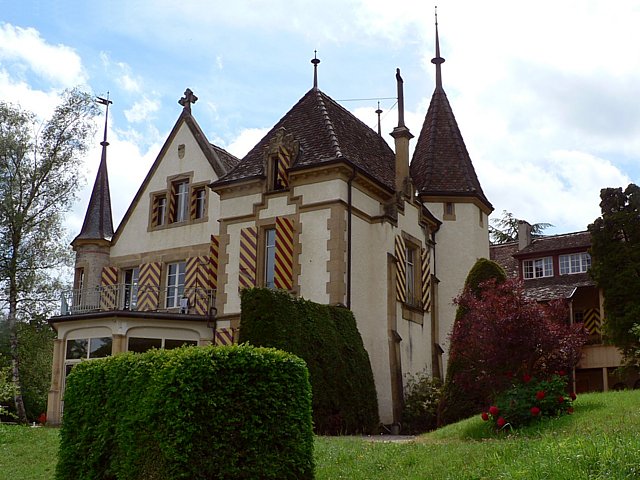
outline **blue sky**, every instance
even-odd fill
[[[0,98],[45,116],[51,112],[62,89],[78,85],[96,95],[111,95],[109,169],[115,223],[119,221],[181,111],[178,100],[188,86],[199,98],[192,111],[210,141],[241,156],[312,87],[313,72],[310,60],[318,50],[320,88],[371,126],[375,126],[377,101],[343,101],[348,99],[383,98],[383,135],[391,131],[396,121],[395,96],[395,68],[400,67],[405,83],[406,121],[417,137],[434,87],[434,41],[433,6],[417,0],[372,0],[166,1],[0,1]],[[633,1],[591,1],[535,2],[443,0],[438,6],[444,86],[485,192],[496,208],[496,217],[505,209],[528,221],[554,223],[553,233],[581,230],[599,214],[599,188],[624,185],[640,182],[640,4]],[[71,239],[78,231],[100,157],[99,134],[85,160],[86,186],[68,218]]]

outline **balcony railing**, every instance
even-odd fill
[[[78,289],[62,292],[60,315],[73,315],[105,311],[133,311],[166,312],[200,315],[209,315],[213,310],[215,298],[215,290],[200,288],[167,287],[163,288],[125,284],[115,284],[117,285],[95,287],[91,289]]]

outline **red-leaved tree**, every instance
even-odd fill
[[[476,411],[468,411],[469,415],[480,412],[488,402],[512,383],[512,377],[536,376],[541,379],[561,370],[568,370],[576,365],[581,355],[581,349],[587,339],[587,335],[582,324],[569,324],[566,304],[560,300],[545,305],[525,297],[521,281],[511,279],[500,283],[490,280],[482,284],[480,292],[475,294],[468,288],[456,299],[456,303],[463,313],[454,325],[450,338],[450,360],[465,366],[459,369],[452,380],[457,387],[466,392],[467,399]]]

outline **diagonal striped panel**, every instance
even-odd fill
[[[192,220],[196,219],[197,199],[197,195],[198,189],[194,188],[190,188],[190,195],[189,200],[190,204],[189,209],[189,218]]]
[[[396,235],[395,240],[396,273],[396,299],[402,302],[406,302],[406,271],[405,242],[401,235]]]
[[[219,236],[215,235],[211,235],[210,245],[209,250],[209,263],[208,267],[209,285],[210,289],[217,290],[218,265],[219,259]]]
[[[172,223],[176,221],[177,195],[177,186],[176,182],[172,182],[170,188],[168,203],[168,218],[167,223]]]
[[[421,249],[421,276],[422,298],[423,311],[430,311],[431,307],[431,252],[429,247]]]
[[[288,151],[284,146],[280,145],[278,148],[278,170],[277,168],[278,179],[282,187],[285,188],[289,186],[287,170],[290,166],[290,156]]]
[[[248,288],[255,287],[256,283],[257,259],[257,231],[256,227],[242,228],[240,234],[239,269],[239,284],[240,288]]]
[[[118,267],[108,266],[103,268],[101,274],[100,306],[100,310],[112,310],[116,309],[117,303],[117,293]]]
[[[215,346],[224,345],[230,345],[234,344],[234,330],[236,329],[230,328],[217,328],[215,336]]]
[[[585,310],[584,319],[584,325],[588,330],[590,334],[601,334],[601,326],[600,313],[598,308],[593,308]]]
[[[154,196],[153,199],[152,212],[151,225],[154,226],[158,226],[159,214],[159,203],[160,197],[158,196]]]
[[[185,272],[185,294],[189,300],[189,305],[194,309],[194,313],[201,315],[207,314],[208,310],[208,281],[209,281],[207,268],[208,256],[197,256],[186,259]]]
[[[274,282],[275,287],[280,289],[289,290],[293,289],[293,220],[285,217],[276,217],[276,224],[275,262]]]
[[[151,262],[140,266],[138,285],[138,293],[137,310],[142,311],[152,311],[158,309],[159,301],[159,290],[161,270],[161,262]]]

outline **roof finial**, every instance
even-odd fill
[[[96,98],[98,103],[106,106],[105,124],[104,131],[103,142],[100,144],[104,147],[108,146],[109,144],[107,141],[107,127],[108,115],[109,105],[113,103],[113,102],[109,100],[109,90],[107,93],[107,98],[97,97]]]
[[[376,111],[374,112],[377,114],[377,118],[378,122],[377,123],[378,131],[378,135],[381,135],[381,113],[383,112],[380,108],[380,102],[378,101],[377,103],[378,107]]]
[[[320,61],[317,57],[317,50],[314,50],[314,57],[311,61],[311,62],[314,66],[314,79],[313,86],[314,90],[318,90],[317,73],[317,67],[320,62]]]
[[[436,65],[436,87],[442,88],[441,69],[441,64],[445,62],[445,59],[440,56],[439,37],[438,30],[437,9],[437,5],[435,8],[435,23],[436,41],[435,45],[436,51],[436,56],[430,61]]]
[[[191,111],[191,104],[195,104],[198,99],[198,97],[194,94],[190,88],[187,88],[184,93],[184,97],[178,100],[178,103],[183,106],[183,111],[190,113]]]
[[[397,89],[398,103],[398,127],[405,127],[404,118],[404,105],[403,84],[403,80],[400,74],[400,70],[398,67],[396,70]]]

